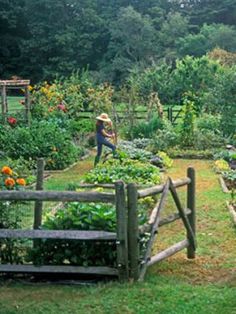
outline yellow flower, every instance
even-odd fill
[[[4,166],[1,171],[2,173],[8,175],[12,175],[13,172],[11,168],[7,166]]]

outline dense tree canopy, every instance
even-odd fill
[[[176,58],[183,57],[188,54],[199,57],[217,47],[232,52],[236,52],[236,0],[147,0],[143,1],[139,0],[79,0],[0,0],[0,78],[7,78],[16,75],[31,79],[35,82],[45,79],[49,80],[59,75],[68,75],[73,71],[84,68],[89,68],[93,73],[94,77],[101,80],[105,79],[117,84],[126,77],[134,67],[142,67],[165,60],[172,66]]]

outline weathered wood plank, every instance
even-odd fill
[[[141,281],[143,280],[147,269],[147,265],[151,255],[151,252],[154,241],[158,231],[158,227],[160,220],[160,216],[161,212],[164,207],[167,197],[169,190],[170,183],[170,179],[168,178],[164,186],[164,189],[160,200],[157,205],[157,208],[155,220],[152,226],[152,228],[150,238],[147,245],[146,251],[140,273],[139,281]]]
[[[195,236],[189,221],[183,209],[177,193],[175,187],[174,187],[172,182],[170,178],[170,191],[171,193],[177,208],[179,212],[180,216],[187,231],[188,237],[188,239],[191,245],[194,249],[195,251],[196,247],[196,243]]]
[[[192,259],[195,258],[196,245],[195,241],[191,241],[193,235],[194,239],[192,240],[196,239],[196,200],[195,202],[196,194],[196,187],[195,170],[192,166],[187,169],[187,176],[190,178],[191,182],[188,186],[187,189],[187,206],[191,211],[191,213],[187,216],[191,229],[192,230],[187,229],[187,237],[189,240],[191,245],[188,247],[187,252],[187,257]]]
[[[108,275],[115,276],[119,275],[117,269],[109,267],[104,267],[100,266],[94,267],[71,266],[63,265],[64,266],[50,265],[45,266],[23,265],[7,264],[3,264],[1,265],[0,266],[0,272],[26,273],[66,273],[83,274],[87,274]]]
[[[153,187],[144,189],[138,191],[138,198],[143,198],[149,196],[150,196],[161,193],[163,192],[164,188],[165,185],[161,184],[163,185],[157,185]],[[182,178],[184,179],[180,179],[173,181],[173,184],[175,188],[176,188],[184,186],[190,183],[192,181],[188,178]]]
[[[127,224],[127,207],[125,195],[125,189],[123,181],[119,181],[115,183],[116,199],[116,208],[117,230],[117,261],[119,276],[119,280],[122,281],[127,281],[128,279],[128,247]]]
[[[30,80],[0,80],[0,86],[22,86],[22,87],[30,85]]]
[[[0,238],[18,238],[41,239],[63,239],[86,240],[115,240],[116,238],[116,233],[109,232],[103,231],[92,231],[70,230],[32,230],[12,229],[0,229]]]
[[[189,246],[189,241],[190,240],[186,239],[182,241],[177,243],[163,251],[159,253],[152,257],[151,258],[147,265],[148,266],[150,266],[167,258],[168,257],[169,257]]]
[[[159,223],[158,227],[161,227],[165,225],[173,222],[181,218],[179,213],[175,213],[161,219]],[[152,223],[154,222],[149,222],[145,224],[144,225],[139,227],[139,232],[142,233],[150,232],[152,227]],[[191,212],[191,210],[187,209],[184,210],[185,214],[185,215],[189,215]]]
[[[135,279],[133,280],[138,280],[139,276],[140,266],[140,260],[139,243],[139,239],[138,216],[138,207],[137,200],[138,202],[137,192],[137,188],[135,184],[131,183],[127,186],[128,208],[128,246],[130,273],[130,278]]]
[[[115,184],[96,184],[86,183],[82,183],[76,186],[79,188],[95,188],[100,187],[108,189],[115,189]],[[147,185],[141,184],[143,185],[138,185],[136,186],[142,188],[146,188],[149,186]],[[124,184],[125,187],[128,187],[126,186],[128,185]]]
[[[43,190],[44,174],[44,160],[43,158],[39,158],[37,161],[37,175],[36,186],[36,190]],[[35,202],[34,211],[34,229],[39,229],[40,225],[41,227],[42,219],[42,214],[43,202],[41,201],[37,201]]]
[[[5,117],[7,106],[6,101],[7,103],[6,88],[5,86],[2,86],[1,91],[1,112],[3,116],[3,121],[4,119],[3,123],[5,121]]]
[[[115,195],[110,193],[88,192],[82,192],[60,191],[0,191],[0,201],[4,200],[35,201],[50,201],[67,202],[71,201],[84,202],[94,202],[115,203]]]

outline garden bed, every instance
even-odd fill
[[[219,178],[219,182],[221,186],[223,192],[226,193],[231,193],[227,185],[227,184],[222,176],[220,174]]]

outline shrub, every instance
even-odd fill
[[[152,138],[151,143],[149,146],[149,148],[152,152],[156,153],[160,150],[167,150],[168,148],[176,146],[178,143],[179,142],[177,133],[172,129],[165,129],[163,130],[158,130],[154,137]]]
[[[226,140],[220,132],[218,133],[217,133],[212,130],[207,129],[203,129],[201,130],[195,130],[194,133],[194,138],[193,147],[196,149],[202,150],[206,149],[215,148],[220,148],[226,145]]]
[[[221,121],[221,116],[216,114],[215,115],[204,113],[201,116],[196,119],[196,125],[197,129],[202,130],[209,130],[218,133],[220,129]]]
[[[164,121],[161,118],[157,116],[153,116],[153,118],[148,121],[143,121],[139,123],[137,123],[131,130],[131,134],[132,132],[131,138],[151,138],[154,133],[159,129],[163,129],[165,124],[164,125]]]
[[[1,137],[0,149],[6,152],[9,157],[16,159],[20,156],[27,160],[35,160],[40,157],[44,157],[46,162],[46,169],[62,169],[76,161],[79,155],[82,154],[82,150],[78,148],[72,143],[70,134],[64,129],[59,127],[56,122],[42,121],[33,121],[30,127],[18,127],[11,130],[12,131],[5,132],[5,136]]]

